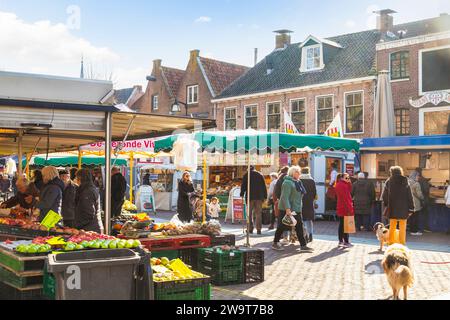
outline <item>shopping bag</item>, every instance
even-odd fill
[[[327,198],[334,201],[336,200],[336,196],[337,197],[335,188],[332,186],[331,186],[327,189],[326,196]]]
[[[291,227],[295,227],[297,223],[296,219],[292,216],[290,216],[286,214],[282,220],[282,223],[287,226]]]
[[[344,219],[344,233],[351,234],[352,234],[356,233],[355,221],[354,216],[345,216]]]

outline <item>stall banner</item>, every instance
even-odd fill
[[[57,213],[52,210],[50,210],[40,224],[48,229],[54,228],[53,227],[61,220],[61,216]]]
[[[145,139],[143,140],[126,141],[121,149],[121,152],[139,152],[154,153],[155,139]],[[81,147],[81,151],[96,152],[101,152],[105,150],[105,142],[98,142],[92,144]],[[110,144],[114,151],[122,142],[115,141]]]
[[[245,220],[244,213],[244,203],[242,199],[233,199],[233,212],[234,220],[240,221]]]
[[[337,115],[330,125],[328,129],[325,131],[324,135],[337,138],[343,138],[343,134],[342,125],[340,114],[337,114]]]
[[[284,127],[285,133],[292,134],[300,134],[300,133],[293,122],[291,117],[288,112],[284,109]]]

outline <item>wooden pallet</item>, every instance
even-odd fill
[[[43,285],[34,285],[27,287],[23,288],[19,288],[13,285],[8,284],[0,281],[0,299],[5,300],[43,300],[44,298],[42,291]]]
[[[181,236],[161,237],[157,237],[153,236],[146,239],[140,239],[142,245],[147,249],[151,251],[177,250],[195,248],[205,248],[210,246],[210,237],[203,235],[183,235]]]
[[[0,266],[1,266],[11,271],[19,272],[23,272],[42,271],[44,267],[46,256],[22,256],[15,253],[11,251],[0,248]]]
[[[8,268],[8,269],[0,266],[0,281],[1,281],[7,284],[21,289],[43,284],[43,271],[36,271],[16,272]]]

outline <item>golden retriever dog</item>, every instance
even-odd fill
[[[413,271],[411,265],[411,256],[410,252],[408,248],[400,244],[394,244],[387,248],[383,259],[381,263],[390,285],[393,291],[393,300],[399,300],[399,292],[403,289],[404,300],[407,300],[407,294],[408,288],[412,286],[414,281]]]
[[[389,239],[390,235],[389,230],[383,223],[380,222],[375,224],[373,228],[375,232],[377,238],[380,243],[380,247],[379,251],[383,251],[383,248],[384,244],[389,244]],[[396,230],[395,238],[395,242],[398,243],[399,241],[399,230]]]

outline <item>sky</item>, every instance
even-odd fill
[[[309,1],[299,0],[120,0],[0,0],[0,70],[79,77],[81,56],[85,58],[86,74],[102,79],[111,79],[117,89],[145,84],[145,77],[151,73],[153,59],[163,59],[163,65],[183,69],[187,66],[190,50],[199,49],[202,56],[249,66],[253,66],[254,48],[258,48],[260,59],[271,52],[275,45],[274,30],[288,29],[293,31],[292,42],[301,42],[310,34],[320,37],[327,37],[375,28],[376,19],[373,11],[386,8],[395,10],[394,20],[395,24],[435,17],[442,13],[450,13],[450,0],[322,0]]]

